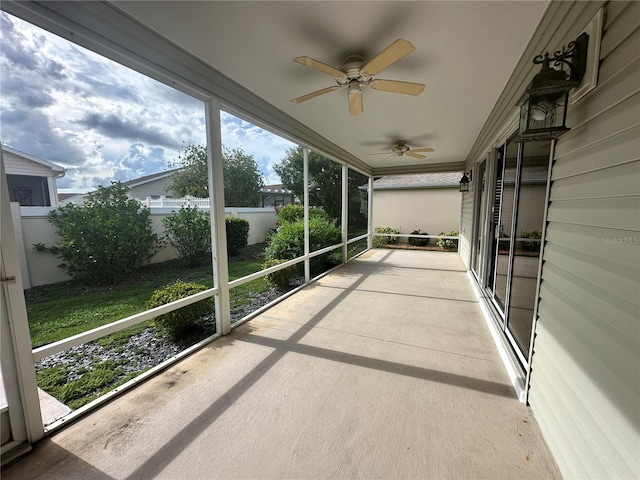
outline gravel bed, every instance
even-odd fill
[[[137,334],[131,336],[126,343],[111,347],[104,347],[96,341],[73,347],[69,350],[48,356],[35,364],[36,371],[58,366],[64,366],[67,370],[66,383],[79,379],[85,373],[92,370],[95,364],[109,360],[118,362],[119,375],[112,384],[118,383],[128,375],[152,368],[156,366],[201,340],[215,333],[215,323],[212,317],[205,319],[205,330],[196,333],[178,344],[169,341],[162,335],[157,333],[153,327],[149,327]],[[231,323],[235,323],[251,313],[277,299],[285,292],[276,288],[270,288],[264,292],[254,295],[249,304],[232,309],[231,316]]]

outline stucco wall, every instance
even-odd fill
[[[460,209],[461,195],[456,188],[424,188],[420,189],[374,189],[373,198],[373,227],[388,227],[400,229],[400,233],[410,233],[415,230],[419,229],[432,235],[459,229],[460,221]]]

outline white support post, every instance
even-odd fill
[[[309,168],[308,149],[303,146],[303,188],[304,216],[304,253],[305,257],[304,266],[305,283],[310,282],[310,261],[308,257],[310,252],[309,225]]]
[[[209,195],[211,202],[210,214],[211,222],[213,272],[214,276],[214,284],[219,290],[215,303],[216,325],[217,331],[224,335],[231,332],[230,319],[230,302],[226,232],[223,172],[223,162],[220,121],[220,105],[217,99],[210,99],[206,104],[207,132],[208,153]]]
[[[348,166],[344,163],[342,166],[342,221],[341,230],[343,247],[342,245],[342,264],[346,263],[348,258],[348,247],[347,243],[348,239],[348,214],[349,216],[348,207]]]
[[[371,249],[373,244],[373,224],[372,220],[373,214],[373,177],[369,175],[368,188],[368,206],[367,204],[368,212],[367,226],[368,232],[368,248]]]

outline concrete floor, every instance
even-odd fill
[[[36,445],[34,453],[1,472],[4,479],[246,479],[250,478],[311,479],[536,478],[561,478],[531,411],[516,399],[467,278],[461,259],[454,253],[373,250],[284,301],[147,382]]]

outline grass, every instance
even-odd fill
[[[60,340],[112,322],[146,310],[146,303],[155,290],[179,280],[200,283],[209,287],[213,286],[212,265],[205,265],[193,268],[183,268],[176,260],[149,265],[132,274],[118,285],[110,287],[94,287],[71,281],[57,284],[35,287],[26,292],[27,310],[33,347],[39,346]],[[231,280],[262,270],[265,244],[256,244],[244,248],[236,256],[229,259],[229,275]],[[249,283],[233,290],[237,301],[247,302],[253,290],[262,291],[268,288],[265,280],[261,279]],[[105,346],[111,343],[125,343],[130,336],[143,330],[148,324],[143,323],[99,340]]]
[[[145,371],[133,372],[119,379],[122,372],[119,361],[110,360],[100,361],[94,360],[92,369],[78,370],[72,372],[73,365],[69,364],[56,366],[43,369],[37,373],[37,380],[40,387],[73,410],[79,408],[87,403],[130,380]],[[67,377],[72,373],[78,378],[74,380],[67,381]]]

